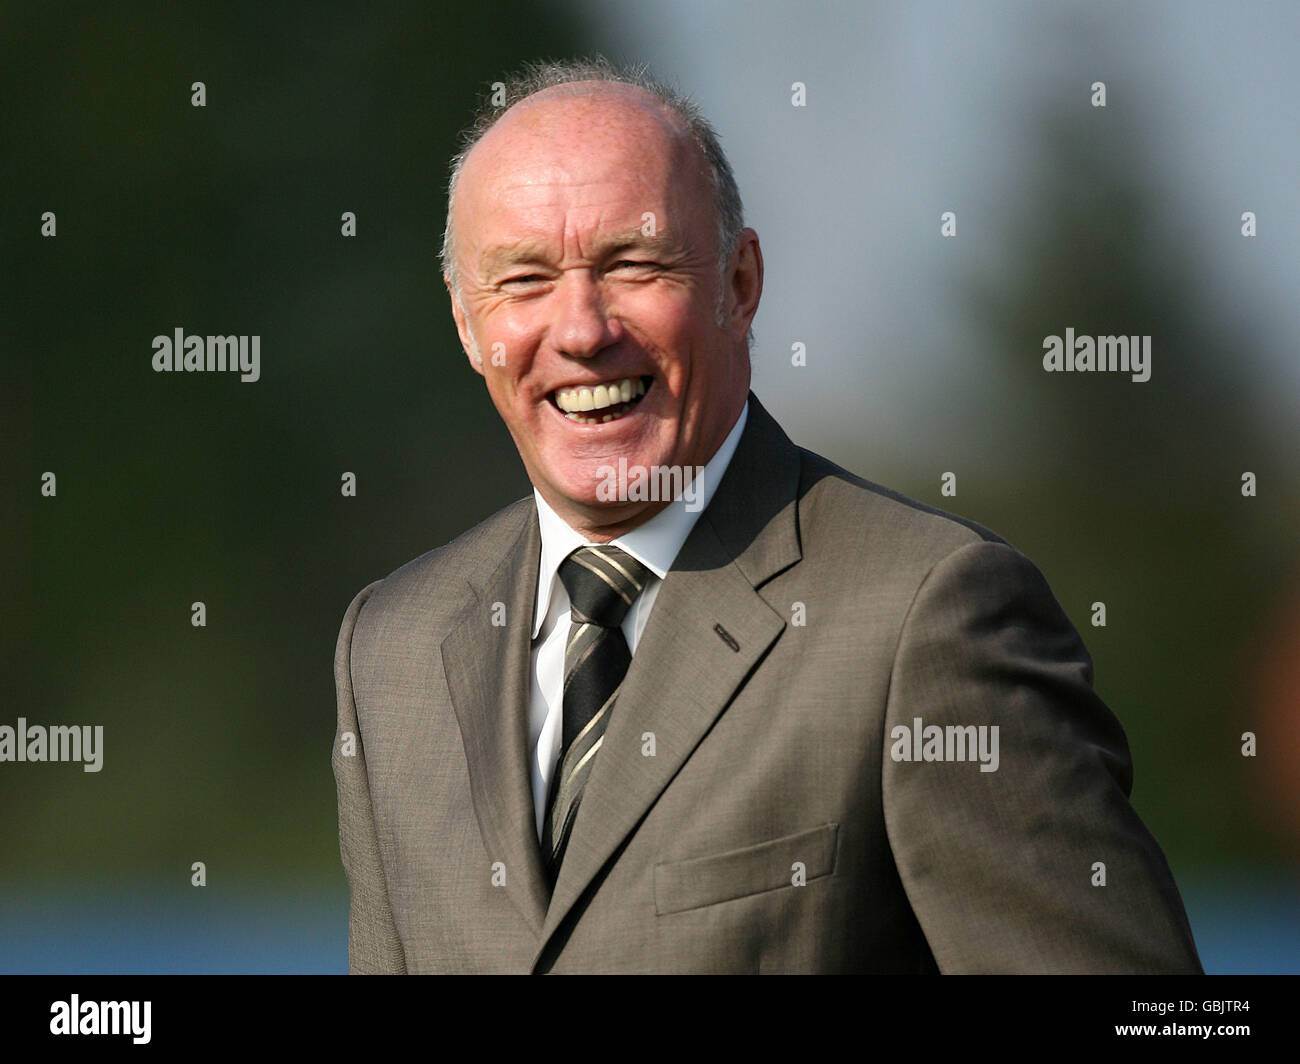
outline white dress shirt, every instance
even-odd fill
[[[549,781],[558,763],[561,743],[564,652],[570,628],[570,600],[557,572],[560,563],[574,550],[590,543],[563,521],[534,488],[542,543],[532,638],[529,719],[530,773],[538,836],[540,841]],[[649,520],[611,542],[649,568],[651,576],[621,625],[630,652],[634,654],[661,584],[699,516],[707,506],[734,453],[748,416],[747,401],[728,435],[703,470],[697,506],[689,511],[681,500],[670,504]]]

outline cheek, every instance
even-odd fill
[[[632,338],[658,362],[668,381],[671,391],[676,392],[692,374],[691,362],[697,351],[708,349],[716,330],[711,313],[705,313],[696,297],[687,291],[673,289],[656,291],[649,288],[642,292],[626,293],[619,301],[616,312],[624,322]]]
[[[516,379],[523,376],[531,364],[532,355],[543,329],[544,318],[533,305],[502,308],[487,318],[480,336],[482,344],[482,355],[498,375]]]
[[[697,326],[700,311],[690,292],[672,287],[645,286],[645,289],[630,291],[620,302],[624,315],[634,319],[655,334],[666,337],[681,337],[689,335]]]

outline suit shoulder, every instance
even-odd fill
[[[535,499],[530,495],[510,504],[452,540],[407,562],[364,590],[370,593],[363,603],[368,618],[379,612],[401,610],[418,605],[426,607],[432,601],[445,599],[449,584],[473,586],[481,582],[498,567],[535,516]],[[441,588],[441,594],[435,598],[430,593]]]
[[[807,541],[837,540],[897,564],[905,560],[927,569],[960,549],[977,543],[992,543],[1012,547],[1003,537],[974,521],[921,502],[851,472],[817,453],[801,448],[800,534]]]

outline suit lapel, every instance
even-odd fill
[[[524,509],[526,520],[514,545],[503,553],[502,561],[481,587],[475,586],[476,599],[465,608],[456,626],[442,642],[442,664],[462,735],[468,766],[475,814],[490,860],[505,862],[505,889],[535,933],[540,933],[549,895],[536,832],[530,780],[528,730],[531,630],[540,556],[540,534],[534,505]],[[493,624],[495,602],[505,605],[505,626]]]
[[[701,514],[660,589],[649,622],[636,649],[585,792],[545,919],[538,955],[595,876],[634,829],[783,630],[786,619],[769,606],[755,589],[800,558],[796,514],[799,468],[799,452],[751,393],[749,417],[733,458],[706,512]],[[642,756],[643,735],[654,733],[655,756]]]

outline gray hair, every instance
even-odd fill
[[[448,185],[447,214],[440,259],[442,270],[449,278],[453,292],[459,297],[460,284],[454,256],[453,203],[462,170],[469,152],[512,105],[547,88],[585,81],[610,82],[635,86],[650,94],[682,121],[707,162],[717,221],[720,286],[724,290],[727,268],[744,226],[742,201],[734,175],[714,129],[693,101],[651,76],[645,64],[619,68],[600,55],[574,61],[545,61],[525,63],[521,71],[496,84],[495,91],[481,99],[470,126],[462,133],[460,149],[452,159]],[[721,325],[722,302],[725,292],[720,289],[717,316]]]

